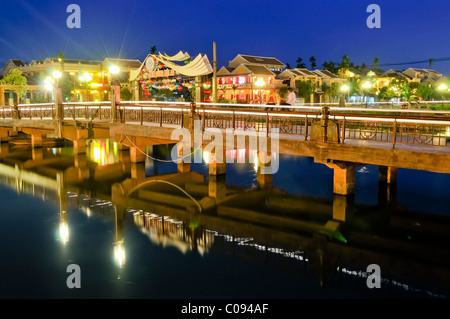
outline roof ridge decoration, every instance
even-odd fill
[[[197,76],[206,75],[212,73],[213,69],[210,62],[206,55],[198,54],[196,58],[189,63],[184,65],[178,65],[172,61],[184,61],[190,58],[190,55],[186,52],[181,51],[173,56],[168,56],[166,53],[162,54],[158,51],[158,55],[152,54],[148,54],[144,61],[138,69],[130,73],[130,81],[135,80],[138,76],[144,66],[147,65],[148,59],[157,61],[162,63],[171,69],[175,71],[180,74],[188,76]]]

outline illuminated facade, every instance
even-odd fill
[[[276,75],[286,66],[276,58],[268,57],[263,57],[238,54],[234,59],[230,61],[228,66],[223,66],[217,73],[218,101],[223,101],[238,103],[250,103],[257,104],[262,103],[277,102],[277,84]]]
[[[78,60],[68,59],[61,60],[57,58],[48,58],[42,61],[34,60],[28,64],[23,64],[16,67],[18,69],[30,80],[36,84],[30,92],[29,99],[32,102],[37,102],[35,97],[40,96],[45,100],[40,102],[50,102],[53,100],[52,87],[57,82],[53,75],[55,71],[61,72],[64,79],[70,79],[65,83],[72,88],[70,97],[66,97],[66,101],[101,101],[110,99],[109,88],[111,79],[109,73],[109,67],[114,64],[120,68],[120,72],[117,76],[122,86],[129,86],[128,75],[131,70],[139,68],[142,63],[137,60],[115,59],[107,58],[103,61]],[[130,87],[132,94],[134,88]]]

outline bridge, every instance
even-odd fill
[[[49,136],[69,140],[73,143],[74,154],[83,154],[86,150],[86,141],[90,139],[110,139],[118,143],[118,149],[129,149],[131,162],[138,163],[146,160],[146,146],[177,143],[179,156],[184,155],[181,143],[181,133],[201,134],[201,148],[213,152],[208,170],[211,176],[226,174],[226,164],[216,159],[225,158],[225,150],[244,148],[258,150],[258,164],[262,168],[273,164],[272,152],[310,157],[334,170],[334,193],[341,195],[351,195],[354,190],[355,168],[362,165],[378,165],[380,169],[380,179],[390,184],[396,184],[397,169],[402,168],[444,173],[450,173],[450,112],[416,109],[372,107],[368,108],[350,107],[340,107],[333,104],[300,106],[291,111],[282,106],[168,102],[134,102],[121,102],[119,110],[112,110],[110,102],[47,104],[30,104],[0,108],[0,134],[2,142],[13,141],[19,131],[31,136],[30,144],[35,149],[42,147]],[[207,148],[208,144],[217,142],[218,134],[225,149]],[[271,174],[258,174],[259,181],[271,185]],[[259,142],[267,146],[265,151],[251,143],[254,136],[258,136]],[[190,163],[179,162],[179,172],[189,171]]]

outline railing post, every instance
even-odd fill
[[[321,124],[323,133],[322,142],[326,143],[327,141],[327,135],[328,121],[330,112],[329,111],[329,107],[323,107],[322,110],[322,117]]]
[[[88,119],[88,107],[86,104],[85,109],[85,118]]]
[[[143,124],[143,107],[141,104],[140,115],[140,122],[142,126]]]
[[[184,114],[183,110],[184,110],[183,106],[181,106],[181,128],[184,128]]]
[[[270,136],[269,135],[269,112],[267,112],[266,115],[266,137]]]
[[[308,134],[308,117],[306,114],[305,119],[305,131],[304,135],[305,137],[305,141],[307,140]]]
[[[206,119],[206,115],[205,108],[206,107],[202,106],[203,108],[203,112],[202,127],[202,131],[205,131]]]
[[[393,127],[393,133],[392,140],[393,148],[395,148],[396,140],[397,123],[396,119],[395,118],[394,120]]]
[[[162,107],[160,107],[160,127],[162,127],[163,119]]]
[[[346,119],[344,115],[342,123],[342,143],[346,142],[345,141],[345,129]]]
[[[235,110],[233,110],[232,117],[233,132],[234,132],[236,128],[235,117]]]

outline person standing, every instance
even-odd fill
[[[293,106],[295,105],[296,101],[296,95],[292,87],[289,87],[288,90],[288,96],[286,102],[286,104]],[[294,109],[289,109],[290,111],[294,111]]]

